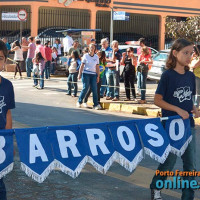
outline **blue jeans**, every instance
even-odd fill
[[[67,81],[68,89],[67,93],[70,94],[71,94],[71,90],[73,86],[74,90],[73,95],[76,96],[77,95],[78,85],[77,87],[77,82],[78,72],[74,73],[69,73],[68,80]],[[71,83],[72,82],[74,83]]]
[[[31,72],[33,68],[33,65],[32,58],[27,58],[26,61],[26,67],[27,77],[31,77]]]
[[[107,96],[119,98],[119,72],[115,70],[112,70],[108,69],[108,71],[106,73],[107,82],[109,86],[109,95],[107,95]]]
[[[0,200],[7,200],[6,194],[6,190],[5,185],[2,178],[1,180],[0,178]]]
[[[146,88],[147,74],[149,73],[145,72],[136,72],[138,73],[137,76],[138,80],[137,81],[139,90],[141,91],[141,100],[145,100]]]
[[[109,96],[109,87],[103,86],[101,86],[100,91],[100,96],[102,96],[103,97],[106,90],[106,96]],[[101,84],[103,85],[107,85],[106,75],[107,71],[106,69],[103,74],[102,80]]]
[[[196,86],[196,94],[194,98],[194,105],[197,107],[199,107],[200,95],[200,78],[196,76],[195,78]]]
[[[49,79],[50,75],[50,71],[51,61],[47,61],[45,64],[45,78],[48,79]]]
[[[38,81],[39,81],[41,89],[42,88],[44,88],[44,69],[41,74],[42,75],[38,75],[34,74],[33,77],[35,87],[37,84],[38,86]],[[38,78],[39,78],[40,79],[38,79]]]
[[[97,77],[96,75],[83,73],[82,76],[83,88],[79,97],[78,102],[82,104],[83,100],[84,99],[89,88],[91,88],[93,95],[93,99],[94,107],[98,105],[98,101],[97,88]]]
[[[196,170],[196,163],[195,159],[196,155],[196,141],[195,132],[194,128],[191,128],[193,138],[189,145],[188,146],[185,152],[182,156],[183,166],[183,171],[191,171]],[[170,153],[168,157],[164,163],[159,165],[159,166],[157,170],[164,171],[172,171],[176,162],[177,156],[174,154]],[[193,200],[194,198],[194,189],[193,191],[190,187],[189,189],[182,189],[182,195],[181,199],[184,200]],[[167,176],[154,175],[153,180],[152,178],[152,183],[150,184],[150,188],[152,189],[156,189],[156,183],[158,180],[162,180],[163,181],[167,179]],[[194,177],[190,176],[184,176],[183,179],[191,181],[195,179]]]

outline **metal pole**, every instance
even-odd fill
[[[110,45],[112,43],[113,39],[113,8],[111,7],[110,6],[111,10],[111,16],[110,29]]]
[[[22,43],[22,32],[23,26],[22,28],[23,25],[21,20],[20,22],[20,40]]]

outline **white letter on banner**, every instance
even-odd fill
[[[5,146],[6,142],[4,137],[2,136],[0,136],[0,164],[1,164],[5,161],[6,157],[5,151],[3,149]]]
[[[95,156],[99,155],[98,154],[97,147],[98,145],[101,150],[103,154],[110,154],[110,153],[105,144],[105,139],[106,141],[105,135],[103,131],[99,129],[86,129],[86,133],[87,135],[88,141],[92,155]],[[94,135],[96,135],[100,138],[96,139],[95,139]]]
[[[76,136],[75,135],[72,131],[66,130],[56,130],[57,137],[60,150],[60,151],[62,158],[68,158],[68,153],[67,148],[70,148],[72,153],[74,157],[81,157],[81,156],[76,146],[77,140]],[[67,136],[71,138],[70,139],[69,141],[65,141],[65,137]]]
[[[169,134],[171,139],[175,141],[179,140],[183,138],[185,132],[185,128],[184,123],[182,119],[175,119],[171,121],[169,128]],[[179,131],[177,135],[175,132],[175,128],[177,122],[179,128],[178,129]]]
[[[162,136],[157,132],[156,131],[158,128],[159,127],[153,124],[148,124],[145,126],[145,130],[148,135],[156,139],[156,141],[152,139],[148,140],[148,141],[151,145],[155,147],[159,147],[163,145],[164,144],[164,140]]]
[[[133,133],[128,127],[124,126],[120,126],[119,128],[118,126],[117,132],[117,136],[119,141],[121,145],[124,149],[124,150],[128,151],[132,151],[135,147],[135,139]],[[126,143],[123,136],[123,132],[125,132],[128,137],[129,141],[129,144]]]
[[[48,159],[43,147],[42,146],[38,137],[37,134],[30,134],[30,149],[29,162],[30,164],[35,163],[36,157],[41,157],[41,158],[43,162],[47,162],[48,160]]]

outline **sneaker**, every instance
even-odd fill
[[[36,87],[38,86],[34,84],[32,87]]]
[[[89,107],[87,103],[83,103],[83,106],[84,108],[88,108]]]
[[[153,189],[151,189],[151,200],[163,200],[161,196],[161,190]]]
[[[76,105],[77,108],[81,108],[81,103],[77,102]]]
[[[40,87],[37,87],[38,90],[41,90],[45,88],[38,86]]]
[[[98,104],[98,105],[93,108],[93,109],[98,110],[102,110],[102,108],[100,104]]]

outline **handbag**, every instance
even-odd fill
[[[142,73],[147,72],[148,72],[149,69],[148,64],[140,63],[137,67],[137,71]]]

